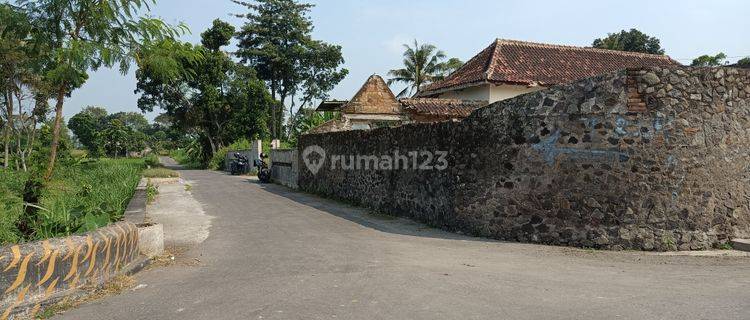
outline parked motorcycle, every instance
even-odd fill
[[[258,170],[258,178],[261,183],[267,183],[271,182],[271,175],[269,167],[267,163],[264,159],[268,158],[267,154],[261,153],[259,159],[254,160],[254,165]]]
[[[248,172],[248,169],[249,161],[247,157],[243,156],[239,153],[235,153],[234,158],[230,164],[230,174],[233,175],[240,175]]]

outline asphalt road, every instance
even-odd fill
[[[83,305],[55,319],[487,319],[750,319],[750,257],[713,257],[665,256],[635,252],[597,252],[566,248],[491,241],[447,233],[405,220],[370,214],[366,211],[272,185],[261,185],[251,180],[208,171],[182,171],[183,177],[191,181],[193,195],[207,215],[212,217],[208,236],[204,242],[171,249],[180,252],[174,265],[143,271],[135,276],[139,289]]]

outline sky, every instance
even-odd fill
[[[743,0],[655,1],[630,0],[626,1],[562,1],[540,0],[533,1],[487,0],[307,0],[315,5],[310,14],[314,25],[313,38],[341,46],[349,74],[330,94],[331,99],[349,100],[369,76],[376,73],[385,77],[389,69],[401,68],[402,62],[403,44],[417,40],[435,45],[449,57],[457,57],[466,61],[498,38],[578,46],[589,46],[593,40],[624,29],[636,28],[649,35],[659,38],[666,54],[684,64],[701,55],[724,52],[732,62],[750,55],[750,38],[746,35],[750,27],[750,1]],[[124,76],[116,70],[102,69],[91,73],[88,82],[66,101],[64,115],[68,118],[88,105],[103,106],[111,112],[126,111],[138,111],[134,69]],[[220,18],[240,28],[242,20],[230,15],[244,12],[244,8],[227,0],[157,0],[157,4],[151,8],[151,15],[161,18],[170,23],[185,23],[192,31],[181,39],[198,44],[201,32],[208,28],[214,19]],[[146,114],[152,120],[159,112]],[[393,86],[394,93],[402,88]]]

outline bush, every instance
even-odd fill
[[[25,182],[28,175],[23,172],[17,172],[0,168],[0,243],[9,243],[18,242],[20,239],[16,223],[23,214],[24,208],[24,204],[22,196]]]
[[[144,161],[147,166],[151,168],[161,167],[162,166],[157,155],[153,153],[149,154],[144,157]]]
[[[199,159],[190,156],[186,149],[181,148],[170,151],[170,157],[175,160],[178,164],[182,165],[187,168],[194,169],[200,169],[204,168]]]

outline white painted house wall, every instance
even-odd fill
[[[482,85],[446,92],[439,95],[438,98],[469,100],[481,100],[488,101],[491,103],[511,98],[519,95],[544,89],[544,87],[538,86],[532,87],[516,85],[501,85],[497,86],[489,84],[484,84]]]
[[[505,100],[520,95],[545,89],[545,87],[537,86],[532,87],[515,85],[504,85],[496,86],[492,85],[489,89],[489,95],[491,97],[487,100],[491,103],[498,101]]]
[[[487,85],[481,85],[452,91],[448,91],[443,93],[438,96],[440,98],[450,99],[469,100],[475,100],[490,101],[490,90],[488,90]]]

